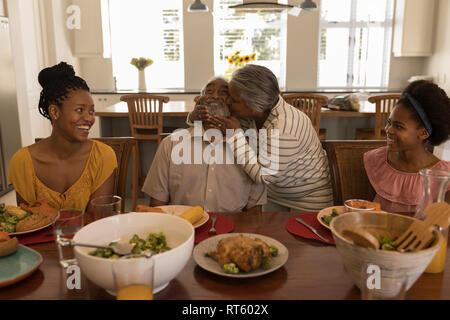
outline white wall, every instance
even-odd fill
[[[297,17],[288,15],[287,48],[286,90],[293,91],[316,90],[317,76],[319,28],[319,11],[303,12]],[[192,1],[184,0],[183,5],[184,15],[183,19],[184,33],[185,67],[185,90],[199,91],[203,85],[213,74],[214,70],[213,47],[213,0],[202,1],[209,7],[210,11],[205,13],[187,13],[187,8]],[[88,82],[93,91],[111,91],[115,89],[112,80],[112,68],[110,59],[95,58],[81,59],[81,67],[82,75]],[[393,58],[391,60],[391,66],[389,76],[389,89],[398,90],[406,86],[409,76],[423,74],[425,58]],[[301,1],[299,0],[290,0],[289,4],[298,5]]]
[[[6,6],[4,1],[6,0],[0,0],[0,16],[6,16]]]
[[[450,95],[450,20],[449,22],[450,14],[450,0],[439,0],[437,4],[437,9],[435,22],[436,24],[435,28],[436,32],[434,42],[433,55],[425,60],[425,71],[434,77],[436,83],[440,86]]]
[[[10,22],[12,52],[14,57],[14,64],[16,76],[17,99],[18,103],[20,127],[23,146],[32,144],[35,137],[40,136],[48,131],[48,123],[40,116],[37,108],[40,94],[40,87],[37,80],[37,76],[43,64],[41,38],[40,39],[41,32],[39,28],[39,13],[38,2],[34,0],[7,0]]]
[[[79,73],[79,66],[78,59],[74,58],[71,52],[71,34],[65,29],[66,9],[71,0],[7,0],[10,23],[12,49],[16,74],[17,95],[22,141],[23,146],[33,144],[35,138],[48,136],[51,132],[50,122],[39,114],[38,105],[41,88],[37,80],[39,71],[44,68],[55,64],[61,61],[65,61],[73,65],[77,73]]]
[[[434,55],[426,59],[425,66],[426,73],[432,75],[438,85],[446,91],[447,95],[450,95],[450,23],[449,19],[450,15],[450,0],[438,0],[436,11],[435,28],[436,32],[434,42]],[[436,148],[435,154],[442,159],[450,161],[450,140]]]

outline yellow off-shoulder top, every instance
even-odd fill
[[[91,196],[110,176],[117,167],[117,159],[115,153],[111,147],[94,139],[88,160],[83,172],[78,180],[69,188],[64,193],[60,193],[49,188],[44,183],[40,181],[35,172],[31,156],[27,146],[17,151],[11,160],[8,180],[12,183],[16,191],[27,203],[32,204],[38,199],[45,199],[49,205],[57,209],[66,208],[82,210],[86,209]]]

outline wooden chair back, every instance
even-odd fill
[[[375,193],[369,181],[364,167],[363,158],[363,154],[368,151],[379,147],[386,146],[386,141],[382,140],[328,140],[322,141],[322,145],[327,154],[333,191],[334,205],[343,205],[344,201],[350,199],[356,199],[373,200]]]
[[[163,131],[163,103],[167,103],[169,101],[169,97],[149,94],[133,94],[129,95],[125,95],[121,96],[120,100],[126,102],[128,106],[128,111],[131,134],[133,137],[139,140],[155,140],[159,143],[161,140],[161,134]]]
[[[327,96],[312,94],[286,94],[282,97],[287,103],[293,106],[306,114],[311,120],[312,124],[316,131],[319,136],[320,123],[321,111],[321,107],[329,101]]]
[[[122,197],[121,212],[124,212],[125,207],[126,195],[126,190],[127,176],[130,157],[132,151],[137,141],[132,137],[106,137],[104,138],[95,138],[92,140],[96,140],[108,145],[113,149],[116,155],[118,166],[118,170],[116,170],[114,182],[113,194]],[[36,138],[35,143],[43,139],[41,138]]]
[[[373,140],[379,140],[384,139],[382,132],[384,129],[387,120],[391,112],[402,95],[398,94],[390,94],[388,95],[381,95],[373,96],[369,97],[368,101],[375,104],[375,120]]]

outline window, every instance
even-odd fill
[[[138,71],[130,62],[133,57],[144,57],[152,59],[154,63],[145,69],[147,88],[184,88],[184,82],[183,23],[182,18],[182,0],[149,1],[145,0],[110,0],[110,16],[111,42],[113,73],[116,79],[117,90],[125,90],[138,89]]]
[[[390,58],[390,48],[392,28],[393,0],[321,0],[318,80],[318,87],[341,88],[379,88],[388,86],[388,74]]]
[[[256,52],[256,61],[250,62],[268,67],[277,76],[280,87],[285,87],[286,51],[287,15],[286,10],[280,13],[269,9],[260,11],[227,9],[232,5],[242,3],[242,1],[230,0],[214,0],[214,65],[215,75],[228,77],[233,70],[226,58],[231,56],[237,51],[241,51],[241,55],[249,55]]]

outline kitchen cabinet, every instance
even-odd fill
[[[74,56],[87,58],[90,57],[111,58],[110,30],[109,27],[109,9],[108,0],[73,0],[73,5],[80,7],[80,28],[73,30],[74,37],[73,42],[73,50]]]
[[[436,2],[435,0],[396,0],[394,28],[393,51],[395,57],[432,56],[432,50],[434,31],[434,21]]]

